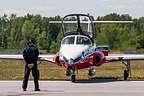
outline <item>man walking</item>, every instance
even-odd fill
[[[30,74],[31,69],[32,70],[32,74],[34,78],[34,80],[35,90],[33,91],[40,91],[39,86],[39,82],[38,81],[39,77],[38,79],[39,75],[38,77],[39,73],[37,67],[37,63],[39,52],[37,47],[35,46],[34,45],[34,41],[31,39],[27,42],[28,46],[24,49],[23,53],[23,57],[26,63],[25,66],[24,76],[23,85],[22,84],[23,91],[26,91],[28,83],[28,79]]]

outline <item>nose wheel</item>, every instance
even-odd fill
[[[69,66],[66,71],[66,75],[69,76],[71,76],[71,82],[75,82],[76,81],[75,68],[74,66]]]
[[[71,82],[75,82],[76,81],[76,77],[74,73],[72,76],[71,74]]]

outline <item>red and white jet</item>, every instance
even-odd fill
[[[68,14],[70,15],[66,15],[62,20],[63,21],[52,21],[49,23],[61,23],[62,27],[63,37],[64,37],[61,42],[61,46],[59,52],[58,52],[54,55],[40,55],[39,58],[40,61],[46,61],[54,63],[60,66],[64,66],[66,69],[65,73],[67,76],[71,76],[71,81],[74,82],[76,81],[75,71],[80,69],[87,68],[89,67],[90,69],[88,71],[88,75],[92,76],[95,75],[96,70],[92,67],[95,66],[100,66],[108,62],[121,61],[127,61],[127,63],[122,62],[127,66],[127,70],[124,70],[124,79],[126,80],[129,74],[130,68],[130,60],[142,60],[144,59],[144,55],[128,55],[106,56],[105,52],[99,51],[96,45],[93,40],[94,34],[94,23],[102,24],[117,23],[132,23],[132,21],[93,21],[91,16],[90,15],[82,14]],[[0,55],[0,59],[23,59],[22,55]]]

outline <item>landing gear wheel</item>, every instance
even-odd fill
[[[127,61],[127,63],[123,62],[122,63],[126,66],[127,70],[124,70],[124,80],[128,80],[127,79],[129,76],[129,74],[131,78],[131,70],[130,65],[130,61]]]
[[[127,70],[124,70],[124,80],[127,80],[128,76],[129,75]]]
[[[71,82],[75,82],[76,81],[76,77],[73,73],[73,75],[71,75]]]

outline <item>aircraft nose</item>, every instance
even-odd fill
[[[70,65],[74,64],[74,59],[70,58],[68,61],[68,62]]]

